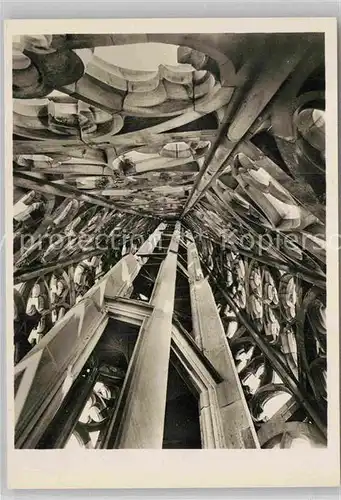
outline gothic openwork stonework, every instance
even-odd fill
[[[17,36],[13,40],[13,209],[15,416],[15,448],[264,448],[325,447],[327,443],[327,380],[325,182],[325,64],[323,33],[201,34],[58,34]]]

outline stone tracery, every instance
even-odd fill
[[[315,36],[290,40],[274,34],[278,53],[260,58],[266,43],[257,37],[225,34],[215,40],[205,35],[136,35],[136,43],[164,43],[177,45],[177,65],[161,64],[151,70],[122,67],[111,60],[111,46],[127,44],[125,35],[50,35],[15,39],[13,48],[14,184],[15,188],[14,227],[15,318],[14,323],[15,363],[26,360],[50,330],[58,331],[70,319],[77,304],[80,311],[94,290],[100,290],[112,268],[126,258],[135,257],[134,266],[152,262],[143,268],[143,277],[155,284],[162,277],[165,246],[139,254],[143,238],[151,234],[163,219],[173,227],[179,217],[184,227],[193,234],[204,272],[198,272],[197,281],[208,279],[239,380],[254,430],[261,447],[291,447],[301,439],[321,447],[327,416],[326,357],[325,129],[322,42]],[[111,386],[96,379],[70,436],[83,447],[101,446],[109,437],[96,441],[92,431],[109,433],[114,408],[119,408],[121,384]],[[190,266],[178,250],[182,278],[176,280],[175,310],[189,309],[188,328],[197,329],[187,294]],[[123,296],[147,297],[147,287],[128,279]],[[281,50],[288,53],[287,63],[276,64]],[[253,41],[257,50],[251,58],[245,47]],[[287,421],[277,414],[284,408],[288,408]],[[309,78],[315,71],[314,84],[309,86]],[[209,346],[202,345],[204,356],[210,351]],[[115,237],[115,249],[107,246]],[[94,301],[104,300],[101,291]],[[305,396],[311,406],[301,403]],[[275,422],[272,432],[267,424]],[[184,246],[184,232],[179,243]]]

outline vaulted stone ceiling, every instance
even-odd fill
[[[14,242],[16,321],[29,305],[39,321],[36,334],[41,337],[66,311],[59,303],[55,318],[38,314],[47,308],[39,298],[54,293],[73,305],[120,256],[136,250],[138,244],[130,237],[146,237],[163,221],[179,220],[195,237],[205,274],[209,277],[242,379],[248,388],[253,416],[258,421],[273,384],[278,383],[277,391],[286,391],[300,380],[312,405],[308,413],[321,430],[326,422],[325,230],[324,43],[322,34],[284,34],[238,34],[54,35],[21,37],[14,41],[13,65]],[[103,234],[120,238],[120,252],[106,252],[93,245],[96,237],[103,238]],[[124,62],[123,52],[115,56],[115,47],[134,46],[135,60]],[[41,244],[40,235],[56,235],[56,243]],[[268,365],[269,358],[272,370],[280,358],[279,379],[275,379]],[[254,390],[246,381],[256,374],[261,384]],[[20,244],[23,236],[34,238],[24,253]],[[81,234],[87,243],[79,248],[74,243]],[[145,55],[158,53],[157,64]],[[174,58],[161,44],[172,48]],[[140,53],[145,66],[136,63]],[[260,388],[259,398],[250,398]],[[42,276],[48,276],[50,281],[39,281]],[[124,241],[123,232],[131,238]]]

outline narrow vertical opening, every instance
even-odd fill
[[[50,449],[63,448],[69,450],[79,448],[95,449],[99,447],[103,437],[106,433],[107,427],[116,409],[129,363],[133,352],[139,331],[138,327],[109,318],[108,324],[100,340],[68,392],[60,408],[36,448],[43,449]]]
[[[201,440],[199,414],[199,403],[198,398],[191,389],[189,383],[180,373],[176,367],[175,359],[171,356],[169,366],[167,390],[167,398],[165,416],[163,443],[163,449],[201,449]]]

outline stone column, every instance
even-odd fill
[[[202,272],[199,257],[195,243],[191,234],[187,232],[188,265],[193,331],[196,342],[223,380],[217,387],[217,394],[226,448],[259,448],[258,440],[233,359],[210,285]],[[202,426],[206,426],[207,398],[205,393],[200,394],[200,421]],[[203,447],[212,447],[211,441],[205,442],[204,438]],[[203,428],[201,433],[204,437],[208,434]]]
[[[141,257],[138,253],[152,253],[167,225],[161,223],[143,244],[135,255],[129,254],[124,257],[97,283],[85,294],[81,301],[72,307],[66,314],[15,367],[15,416],[16,420],[15,439],[17,448],[34,448],[37,444],[61,406],[73,383],[76,379],[102,335],[106,327],[109,318],[104,298],[129,297],[132,290],[132,282],[149,258],[145,256]]]
[[[180,237],[180,223],[177,223],[164,261],[161,265],[155,284],[151,301],[153,308],[151,315],[142,325],[131,363],[122,393],[121,406],[118,429],[113,447],[118,448],[141,448],[158,449],[162,448],[169,362],[176,276],[178,246]]]

